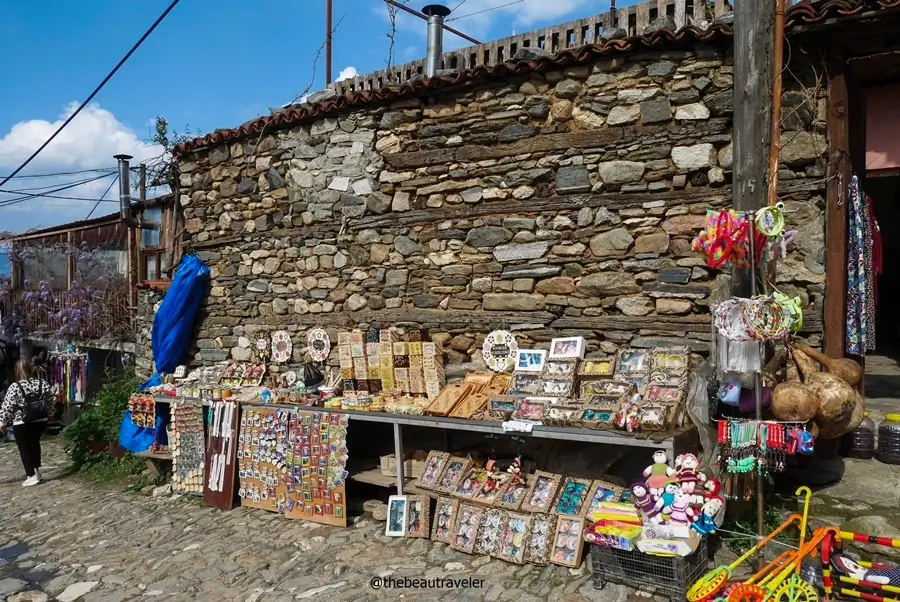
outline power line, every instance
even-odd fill
[[[513,1],[493,7],[489,8],[450,19],[446,19],[446,22],[456,21],[473,16],[486,13],[491,12],[498,9],[518,4],[525,0],[513,0]]]
[[[132,47],[128,52],[116,65],[86,99],[66,120],[36,151],[9,175],[4,178],[0,184],[1,187],[28,165],[41,152],[52,142],[55,138],[93,99],[122,66],[142,44],[173,9],[178,4],[180,0],[173,0],[163,13],[161,14],[151,26]]]
[[[59,182],[35,187],[11,189],[0,189],[0,193],[5,193],[9,194],[14,193],[23,193],[30,194],[34,191],[44,191],[47,189],[60,186],[62,183]],[[101,178],[116,174],[117,172],[114,170],[103,174],[98,177],[88,178],[76,181],[64,183],[68,186],[74,187],[97,180]]]
[[[27,194],[17,198],[0,200],[0,207],[3,207],[23,202],[30,199],[44,196],[48,194],[52,194],[76,187],[81,185],[107,177],[113,174],[104,174],[86,182],[71,184],[46,191],[43,193],[37,193]]]
[[[117,175],[112,181],[106,190],[103,194],[98,200],[85,219],[85,220],[90,219],[91,216],[98,207],[103,200],[105,196],[109,193],[113,186],[118,180],[119,176]]]
[[[7,176],[0,176],[10,179],[46,178],[61,176],[103,172],[112,172],[116,170],[113,168],[99,168],[95,169],[89,169],[74,171],[43,174],[11,175]]]

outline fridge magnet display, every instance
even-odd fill
[[[463,478],[471,467],[472,463],[470,459],[458,456],[450,456],[447,461],[446,466],[436,486],[435,491],[443,492],[449,494],[453,494]]]
[[[606,358],[602,359],[588,359],[583,362],[579,370],[579,375],[585,377],[610,377],[614,374],[615,362],[615,358]]]
[[[554,505],[555,514],[571,516],[578,516],[582,514],[583,507],[590,492],[592,481],[588,479],[584,479],[566,478],[561,487]]]
[[[599,511],[602,503],[607,502],[616,502],[620,500],[624,491],[624,488],[602,480],[595,480],[591,485],[587,500],[584,506],[584,514],[590,521],[592,514]]]
[[[531,516],[528,532],[527,543],[525,550],[524,558],[525,562],[540,566],[544,566],[549,564],[550,551],[554,535],[556,523],[556,517],[545,514],[536,514]]]
[[[473,552],[478,555],[493,555],[499,543],[506,516],[506,512],[502,510],[494,508],[488,508],[482,515]]]
[[[619,350],[616,365],[616,373],[622,375],[645,375],[649,370],[649,351],[627,348]]]
[[[203,414],[203,409],[200,403],[196,401],[174,400],[171,406],[171,418],[174,434],[169,443],[173,458],[172,489],[176,493],[203,494],[203,477],[205,444]]]
[[[385,535],[391,537],[400,537],[404,536],[406,530],[407,512],[407,496],[395,495],[389,496]]]
[[[241,414],[237,453],[240,484],[238,494],[241,506],[247,506],[270,511],[284,511],[278,505],[286,494],[287,477],[292,467],[288,462],[290,455],[290,415],[288,411],[269,408],[245,408]]]
[[[456,521],[460,502],[455,499],[442,497],[437,499],[434,521],[432,529],[432,540],[447,544],[452,544],[454,539]]]
[[[582,337],[570,337],[566,338],[560,338],[552,339],[549,360],[562,359],[583,359],[585,351],[585,339]]]
[[[271,337],[272,349],[271,357],[273,362],[277,364],[282,364],[290,361],[292,353],[292,341],[290,335],[284,330],[273,332]]]
[[[459,507],[455,529],[455,533],[451,547],[456,550],[472,555],[476,542],[476,537],[483,513],[486,509],[473,505],[462,503]]]
[[[531,477],[531,482],[528,491],[525,496],[521,507],[523,511],[535,513],[547,513],[551,511],[555,497],[560,485],[561,475],[537,471]]]
[[[268,331],[263,330],[258,332],[256,338],[254,350],[254,355],[257,360],[261,362],[268,362],[271,356],[271,339]]]
[[[486,473],[481,467],[472,467],[462,479],[453,494],[454,496],[467,499],[473,497],[486,479]]]
[[[547,351],[535,349],[519,349],[517,355],[515,367],[515,371],[539,373],[543,372],[546,364]]]
[[[313,361],[318,362],[324,362],[330,353],[331,347],[331,342],[326,330],[319,328],[315,328],[308,333],[307,340],[308,351]],[[351,357],[364,357],[361,333],[349,333],[351,334],[350,341],[351,353],[356,350],[359,354]],[[361,335],[358,337],[353,337],[354,334]]]
[[[426,495],[419,495],[415,496],[407,496],[406,509],[406,529],[405,536],[411,538],[429,538],[430,534],[430,497]]]
[[[523,564],[526,548],[529,542],[529,524],[531,520],[528,515],[512,513],[507,513],[501,527],[501,534],[497,545],[492,555],[503,560],[516,564]]]
[[[584,518],[576,517],[560,516],[557,523],[550,560],[554,564],[575,568],[580,565],[583,545]]]
[[[504,330],[495,330],[488,334],[484,341],[482,348],[483,357],[486,365],[492,370],[496,372],[502,372],[511,371],[516,362],[518,353],[518,344],[513,334]]]
[[[425,466],[417,484],[421,488],[429,490],[434,490],[437,486],[440,478],[447,464],[450,455],[446,452],[430,451],[425,461]]]

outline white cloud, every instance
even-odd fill
[[[353,78],[359,76],[357,69],[353,66],[348,66],[340,71],[335,81],[339,82],[344,80]]]
[[[114,154],[128,154],[133,156],[131,163],[136,166],[142,161],[159,156],[162,152],[162,147],[142,141],[140,136],[120,121],[109,111],[93,103],[85,108],[18,176],[22,176],[117,167]],[[93,206],[92,202],[69,199],[39,198],[30,199],[13,205],[0,206],[0,217],[6,224],[3,229],[20,231],[36,227],[45,227],[85,218]],[[14,124],[0,139],[0,175],[7,175],[29,157],[72,113],[78,105],[74,103],[67,106],[57,120],[34,119]],[[3,191],[29,190],[21,192],[0,192],[0,202],[32,193],[47,192],[52,188],[63,186],[92,177],[91,173],[50,177],[16,177],[3,185]],[[113,179],[109,177],[51,194],[60,196],[96,199],[102,195]],[[116,212],[116,203],[102,203],[92,217]],[[104,198],[117,200],[117,184]]]

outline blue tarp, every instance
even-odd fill
[[[207,286],[210,273],[209,268],[195,255],[184,256],[176,271],[171,284],[154,319],[151,340],[156,372],[150,379],[141,386],[141,391],[161,383],[160,374],[170,374],[183,361],[191,341],[196,317],[201,303],[207,292]],[[158,417],[155,429],[133,427],[130,415],[126,413],[120,430],[119,443],[125,449],[133,453],[144,451],[155,441],[163,445],[167,444],[165,421]]]

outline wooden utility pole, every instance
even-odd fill
[[[767,183],[771,124],[771,106],[772,59],[774,55],[774,40],[773,31],[777,0],[760,0],[753,2],[734,2],[734,44],[733,189],[733,208],[740,211],[754,210],[765,206],[768,201]],[[741,296],[749,296],[750,286],[749,271],[734,269],[732,287],[734,293]]]
[[[325,51],[325,79],[326,86],[332,83],[332,32],[333,34],[332,19],[333,11],[332,0],[326,0],[326,28]]]

